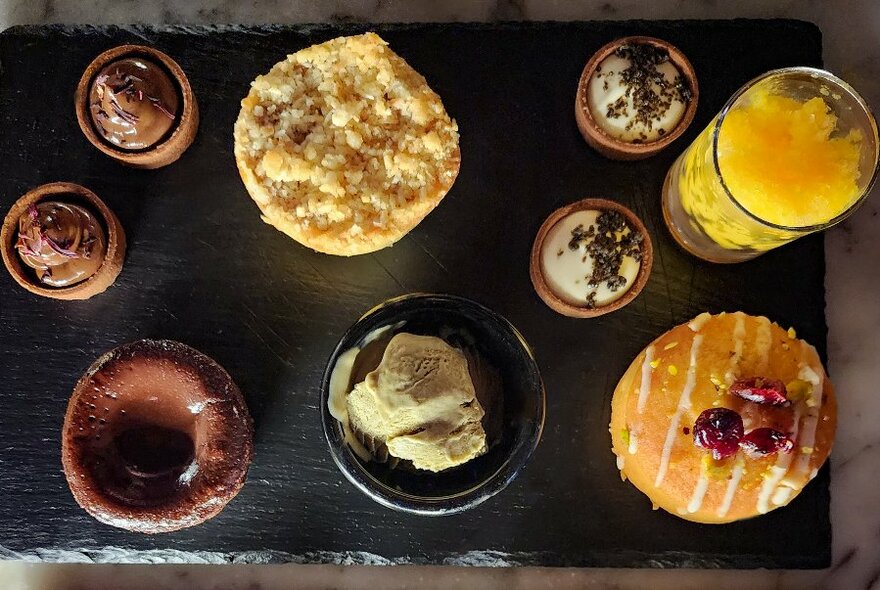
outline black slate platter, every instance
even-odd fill
[[[648,499],[618,477],[607,431],[613,387],[634,356],[655,336],[705,310],[765,314],[825,350],[823,237],[811,236],[745,264],[724,266],[705,264],[676,249],[662,223],[659,197],[664,174],[673,160],[743,82],[773,67],[821,64],[821,35],[814,25],[790,21],[730,21],[467,25],[236,27],[56,27],[11,29],[0,36],[0,205],[4,212],[27,188],[61,179],[89,186],[114,209],[128,232],[129,252],[123,274],[108,292],[85,302],[62,302],[31,296],[2,272],[0,287],[0,543],[3,556],[61,560],[285,561],[504,565],[815,568],[830,565],[828,467],[790,506],[760,518],[725,526],[700,526],[652,509]],[[477,299],[510,319],[534,347],[545,381],[549,406],[543,439],[530,463],[509,488],[487,503],[457,516],[431,519],[396,513],[371,502],[344,479],[330,459],[317,406],[322,370],[338,338],[366,309],[389,297],[412,291],[445,292]],[[232,154],[232,126],[250,81],[289,53],[316,42],[374,28],[428,80],[461,126],[461,176],[442,204],[400,244],[372,255],[346,259],[312,253],[263,223],[237,175]],[[256,453],[247,485],[220,516],[199,527],[161,536],[140,536],[98,524],[74,503],[61,470],[59,433],[69,393],[80,374],[103,351],[138,338],[171,338],[190,344],[217,359],[233,376],[246,396],[256,423]],[[702,88],[697,116],[691,128],[671,149],[641,163],[617,163],[603,159],[586,147],[575,126],[572,104],[581,67],[597,48],[618,36],[650,34],[677,44],[692,60]],[[88,61],[106,48],[129,42],[151,44],[173,56],[189,75],[203,115],[198,138],[177,164],[157,171],[135,171],[119,166],[89,145],[76,124],[71,97]],[[655,269],[643,294],[622,310],[594,320],[573,320],[554,314],[535,295],[528,277],[529,246],[540,224],[554,208],[586,196],[617,199],[641,215],[655,240]]]

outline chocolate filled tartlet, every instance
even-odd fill
[[[241,393],[226,371],[210,358],[179,342],[142,340],[120,346],[99,358],[78,382],[69,401],[62,434],[62,459],[66,478],[76,501],[95,518],[106,524],[142,533],[161,533],[196,525],[218,514],[243,486],[252,456],[252,422]]]
[[[180,99],[173,80],[163,67],[147,59],[136,57],[131,57],[109,63],[98,74],[92,83],[89,94],[89,108],[94,125],[104,139],[124,150],[137,150],[149,148],[161,141],[174,126],[179,114]]]
[[[40,282],[53,287],[64,287],[78,283],[94,275],[102,263],[106,252],[106,238],[98,220],[82,206],[56,201],[48,201],[29,205],[26,212],[19,217],[19,227],[16,248],[21,259],[26,265],[34,269]]]
[[[198,125],[199,115],[196,100],[186,75],[178,64],[167,55],[150,47],[135,45],[125,45],[106,51],[93,60],[82,76],[76,90],[75,103],[77,118],[81,129],[91,143],[101,151],[124,164],[139,168],[158,168],[176,161],[194,140]]]
[[[126,245],[124,232],[117,218],[96,195],[84,187],[70,183],[52,183],[35,188],[17,201],[7,214],[0,232],[0,246],[4,263],[12,276],[21,286],[36,294],[57,299],[86,299],[107,289],[115,280],[122,268]]]

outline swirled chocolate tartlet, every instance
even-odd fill
[[[70,183],[52,183],[35,188],[16,202],[7,214],[0,232],[0,244],[4,263],[12,276],[21,286],[36,294],[57,299],[86,299],[107,289],[115,280],[122,268],[126,245],[124,232],[117,218],[96,195],[84,187]]]
[[[80,127],[91,143],[101,151],[124,164],[140,168],[158,168],[176,161],[192,142],[196,134],[199,117],[197,103],[186,75],[177,63],[164,53],[146,46],[124,45],[107,51],[95,58],[85,71],[77,87],[75,98],[76,113]]]
[[[137,57],[130,57],[111,62],[102,69],[92,83],[89,92],[89,110],[93,124],[105,140],[125,150],[138,150],[150,148],[160,142],[173,128],[180,114],[180,101],[173,79],[162,66],[148,59]]]
[[[43,284],[55,287],[64,287],[78,283],[94,275],[102,263],[106,252],[106,239],[98,219],[83,207],[60,201],[47,201],[28,206],[26,213],[19,217],[18,239],[15,246],[22,261],[36,272],[38,280]]]
[[[240,391],[225,370],[207,356],[184,344],[166,340],[143,340],[123,345],[100,357],[77,383],[68,405],[62,433],[62,460],[66,478],[76,501],[97,520],[109,525],[141,533],[160,533],[193,526],[217,515],[243,486],[252,456],[252,421]]]

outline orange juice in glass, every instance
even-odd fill
[[[876,177],[878,165],[878,129],[872,113],[862,98],[846,83],[827,71],[802,66],[771,71],[743,86],[670,168],[663,189],[663,213],[671,234],[685,250],[708,261],[726,263],[745,261],[804,235],[830,227],[848,217],[866,197]]]

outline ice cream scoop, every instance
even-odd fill
[[[481,422],[485,412],[477,398],[465,355],[438,337],[416,335],[404,332],[396,335],[389,341],[378,367],[353,387],[346,400],[349,423],[356,436],[371,450],[384,445],[391,456],[410,461],[418,469],[438,472],[464,463],[486,452],[486,434]]]

